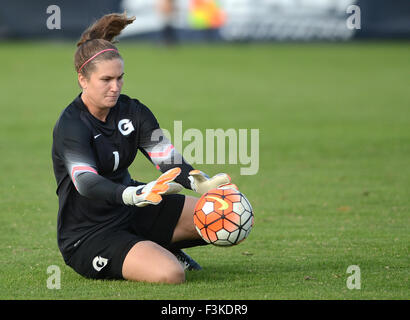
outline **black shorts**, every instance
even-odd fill
[[[125,223],[114,228],[109,228],[99,233],[84,240],[68,260],[67,264],[84,277],[96,279],[123,279],[122,272],[122,265],[127,254],[134,245],[139,241],[148,240],[155,242],[162,246],[167,247],[171,242],[173,233],[183,209],[186,196],[179,194],[163,196],[163,200],[157,205],[150,205],[141,208],[135,207],[129,207],[132,212],[129,220]]]

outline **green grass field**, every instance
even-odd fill
[[[201,272],[188,272],[186,284],[176,286],[114,281],[85,280],[64,264],[57,247],[56,233],[57,201],[51,158],[52,129],[59,114],[79,92],[73,65],[74,43],[4,42],[0,44],[1,75],[0,160],[0,299],[408,299],[410,295],[409,283],[410,203],[410,43],[288,44],[193,46],[188,45],[169,49],[154,46],[120,42],[118,46],[125,60],[125,81],[123,92],[139,99],[151,108],[163,127],[172,132],[174,120],[183,120],[183,129],[259,129],[259,171],[255,176],[240,175],[241,163],[221,165],[202,164],[195,166],[211,175],[226,171],[251,201],[255,215],[255,224],[248,240],[232,248],[203,247],[186,250],[204,267]],[[135,179],[149,181],[157,177],[157,171],[140,154],[130,172]],[[361,272],[361,289],[349,290],[346,285],[349,265],[359,265]],[[47,289],[47,268],[56,264],[61,270],[61,290]]]

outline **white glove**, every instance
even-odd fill
[[[124,204],[129,205],[134,205],[139,207],[143,207],[150,204],[157,205],[162,201],[161,194],[168,194],[177,193],[181,191],[183,187],[179,184],[172,181],[181,173],[181,169],[178,167],[171,169],[164,173],[156,180],[149,183],[145,185],[141,185],[136,187],[128,187],[122,192],[122,197]]]
[[[222,173],[217,174],[211,178],[200,170],[193,170],[189,172],[189,179],[191,183],[191,189],[196,192],[203,194],[213,189],[220,187],[233,188],[237,190],[238,189],[235,185],[231,183],[231,179],[228,174]]]

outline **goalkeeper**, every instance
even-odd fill
[[[124,62],[112,41],[126,25],[131,23],[135,18],[127,18],[125,14],[111,14],[104,16],[86,30],[77,45],[74,61],[81,92],[62,112],[53,129],[52,158],[59,202],[57,233],[58,245],[65,262],[77,272],[86,278],[122,279],[151,282],[180,283],[185,280],[185,269],[201,269],[199,265],[180,249],[205,244],[194,228],[193,212],[198,198],[177,194],[183,187],[202,193],[221,185],[230,183],[230,178],[225,174],[219,174],[210,179],[204,174],[187,163],[169,141],[164,137],[156,119],[150,110],[138,100],[121,94],[124,72]],[[133,162],[139,149],[163,174],[156,180],[149,183],[143,183],[132,179],[127,169]]]

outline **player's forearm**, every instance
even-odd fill
[[[122,194],[126,187],[126,186],[119,184],[113,182],[95,173],[89,172],[84,172],[77,175],[75,185],[78,192],[83,196],[91,199],[100,200],[105,200],[111,204],[124,204],[122,198]]]

